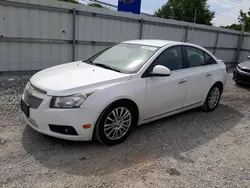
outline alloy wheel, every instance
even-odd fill
[[[127,108],[123,107],[117,107],[119,108],[115,108],[107,117],[104,124],[104,132],[107,138],[111,140],[117,140],[123,137],[128,132],[132,122],[132,115],[130,111]]]
[[[208,104],[209,108],[213,109],[213,107],[214,109],[219,101],[220,97],[220,89],[218,87],[214,87],[210,93],[208,100]]]

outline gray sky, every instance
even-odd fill
[[[250,0],[208,0],[209,6],[210,4],[210,9],[216,12],[216,16],[213,21],[213,22],[215,26],[225,25],[229,25],[237,22],[237,20],[239,13],[240,9],[242,9],[247,12],[250,6]],[[157,9],[167,2],[167,0],[142,0],[142,12],[148,13],[152,14]],[[116,5],[118,4],[118,0],[101,0],[101,1],[109,3]]]

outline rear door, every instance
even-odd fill
[[[216,65],[215,62],[212,57],[202,50],[198,48],[190,46],[185,46],[184,48],[185,58],[187,59],[188,63],[188,70],[186,74],[187,80],[187,90],[185,98],[184,106],[188,106],[195,105],[200,103],[202,105],[209,91],[212,86],[213,81],[212,77],[213,75],[213,71]]]

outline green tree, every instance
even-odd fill
[[[225,28],[234,30],[241,31],[242,29],[242,24],[233,24],[231,25],[225,26],[221,26],[221,28]]]
[[[195,13],[196,11],[196,23],[200,24],[211,25],[213,24],[211,22],[215,15],[215,13],[214,12],[209,10],[209,5],[207,4],[207,0],[168,0],[168,2],[166,3],[160,8],[156,11],[154,15],[158,17],[183,21],[190,22],[194,22]]]
[[[89,3],[88,6],[90,6],[100,8],[105,8],[103,6],[97,3]]]
[[[224,28],[232,29],[234,30],[241,31],[244,23],[244,31],[250,32],[250,8],[248,12],[244,12],[241,10],[240,10],[238,18],[238,23],[236,23],[231,25],[225,26],[221,26]]]
[[[80,3],[76,0],[57,0],[59,1],[73,3],[77,4]]]

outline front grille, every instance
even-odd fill
[[[250,70],[248,69],[246,69],[242,68],[241,71],[245,72],[250,73]]]
[[[241,75],[240,77],[239,75],[239,80],[243,81],[244,82],[250,82],[250,76]]]
[[[29,82],[26,86],[24,90],[24,101],[31,107],[29,108],[37,109],[39,107],[43,100],[42,98],[35,96],[33,95],[35,94],[39,96],[41,95],[42,96],[47,94],[47,92],[34,86]]]
[[[249,76],[239,73],[235,71],[234,70],[233,79],[236,81],[240,81],[238,82],[242,81],[240,82],[250,83],[250,76]]]
[[[26,90],[24,92],[24,101],[31,107],[29,108],[37,109],[40,105],[42,103],[43,99],[41,99],[32,95],[28,94]]]

